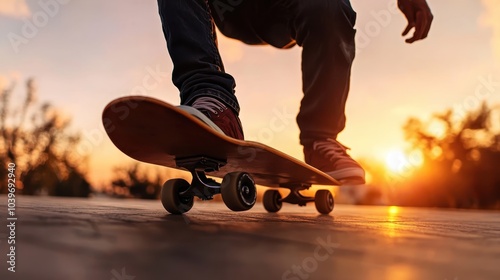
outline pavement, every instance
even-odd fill
[[[5,223],[0,228],[0,279],[88,279],[127,280],[160,279],[279,279],[299,280],[308,279],[435,279],[443,280],[482,279],[500,279],[500,212],[423,209],[414,208],[337,205],[330,215],[318,215],[313,205],[306,207],[287,205],[277,214],[268,214],[259,203],[249,212],[232,212],[221,203],[195,201],[195,206],[188,214],[181,216],[168,215],[158,201],[123,200],[103,198],[81,199],[38,197],[17,197],[15,213],[15,231],[11,232],[8,226],[13,220],[7,220],[7,196],[0,196],[0,223]],[[8,254],[12,255],[8,241],[13,233],[15,240],[15,272],[9,271]]]

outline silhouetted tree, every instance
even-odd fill
[[[36,90],[34,82],[31,78],[26,84],[27,95],[19,106],[15,106],[11,101],[15,86],[0,90],[0,177],[3,178],[0,183],[0,192],[6,192],[6,169],[9,162],[15,162],[18,187],[23,194],[32,195],[44,193],[51,195],[78,196],[88,196],[91,190],[90,185],[79,168],[85,161],[85,157],[74,152],[80,140],[79,135],[68,132],[70,120],[66,119],[49,103],[37,104],[35,96]]]
[[[455,120],[453,112],[449,110],[441,114],[435,114],[428,123],[415,118],[409,118],[404,127],[406,138],[411,144],[413,149],[420,150],[424,158],[424,165],[403,182],[397,192],[397,197],[399,204],[416,206],[426,206],[472,208],[492,208],[500,206],[500,115],[495,113],[495,109],[488,107],[485,102],[477,111],[470,112],[461,120]]]
[[[162,176],[157,172],[152,171],[154,170],[148,170],[152,172],[148,174],[147,170],[140,167],[139,163],[135,163],[130,166],[117,168],[115,170],[115,178],[112,182],[113,195],[117,196],[126,197],[130,196],[135,198],[148,199],[158,199],[162,184],[165,180],[164,176]]]

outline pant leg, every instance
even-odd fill
[[[349,90],[351,67],[355,53],[354,38],[355,32],[354,27],[356,15],[351,6],[349,0],[253,0],[249,6],[241,11],[235,9],[231,12],[225,11],[225,21],[221,22],[216,21],[223,34],[253,44],[267,43],[279,48],[287,48],[297,44],[303,47],[302,60],[303,97],[297,120],[301,133],[300,138],[301,144],[307,145],[317,139],[331,138],[335,139],[345,126],[345,106]]]
[[[301,2],[298,9],[293,22],[297,44],[303,47],[302,58],[303,90],[304,94],[297,120],[298,125],[301,131],[300,138],[301,144],[307,145],[316,139],[332,138],[336,139],[337,135],[344,129],[346,120],[345,113],[346,101],[349,93],[351,68],[355,54],[355,31],[354,27],[356,15],[351,6],[349,0],[317,0],[307,1],[295,0]]]
[[[290,13],[286,10],[287,0],[208,0],[210,5],[215,22],[220,31],[226,36],[243,42],[252,45],[271,45],[278,48],[288,48],[294,46],[295,42],[290,33],[289,24]]]
[[[214,23],[207,0],[158,0],[159,11],[168,50],[174,66],[172,77],[173,83],[180,90],[181,104],[189,105],[197,96],[211,96],[217,98],[239,113],[239,106],[235,94],[235,82],[233,77],[226,73],[218,50]]]

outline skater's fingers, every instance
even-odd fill
[[[427,15],[423,13],[425,12],[420,11],[418,12],[417,13],[416,20],[415,31],[412,37],[406,40],[408,43],[412,43],[416,41],[421,40],[426,38],[429,32],[432,20],[432,14]]]
[[[406,40],[407,43],[412,43],[418,40],[422,39],[424,26],[425,23],[422,17],[422,16],[421,12],[417,12],[416,16],[415,29],[414,33],[412,37]]]
[[[424,29],[423,35],[422,39],[426,38],[428,36],[432,23],[434,17],[433,16],[429,9],[427,13],[424,13],[424,17],[426,22]]]
[[[406,36],[414,26],[414,24],[412,23],[408,23],[407,27],[405,29],[402,34],[402,36]]]
[[[424,39],[427,37],[430,30],[433,19],[433,16],[429,7],[425,1],[417,3],[416,12],[414,17],[414,23],[415,31],[412,37],[406,40],[406,42],[411,43],[420,40]]]

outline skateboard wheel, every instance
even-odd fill
[[[226,206],[230,209],[234,211],[245,211],[251,209],[254,205],[256,201],[257,195],[255,184],[253,180],[249,174],[245,172],[233,172],[225,175],[222,181],[221,186],[221,192],[222,198]]]
[[[282,207],[282,197],[279,191],[277,190],[268,190],[264,193],[263,200],[263,205],[265,209],[269,212],[274,213],[279,211]]]
[[[316,192],[315,199],[315,205],[317,210],[322,214],[328,214],[333,210],[334,206],[334,199],[332,193],[328,190],[319,190]]]
[[[182,179],[172,179],[165,182],[162,188],[161,193],[161,200],[162,204],[167,211],[172,214],[182,214],[189,211],[193,207],[194,197],[191,195],[180,196],[180,193],[185,191],[191,186],[186,180]]]

